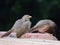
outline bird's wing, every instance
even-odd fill
[[[22,24],[25,25],[25,28],[30,28],[31,26],[31,22],[29,21],[27,21]]]
[[[17,20],[11,29],[16,29],[22,26],[23,22],[23,21],[24,20],[21,19]]]
[[[27,22],[23,23],[23,26],[25,26],[25,30],[27,31],[24,32],[28,31],[26,32],[30,31],[31,26],[31,22],[29,21],[25,21]]]
[[[28,32],[29,32],[31,26],[31,22],[29,21],[27,21],[23,23],[17,34],[18,39],[21,35],[22,35]]]

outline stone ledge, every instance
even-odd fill
[[[0,38],[0,45],[60,45],[60,41],[47,40],[43,39],[24,39],[12,38]]]

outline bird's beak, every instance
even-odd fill
[[[32,16],[27,17],[30,18],[32,18]]]

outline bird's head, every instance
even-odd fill
[[[33,17],[29,15],[25,15],[21,18],[24,19],[29,19]]]

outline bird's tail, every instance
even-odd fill
[[[9,31],[2,35],[0,38],[2,38],[9,35],[13,30],[9,30]]]

